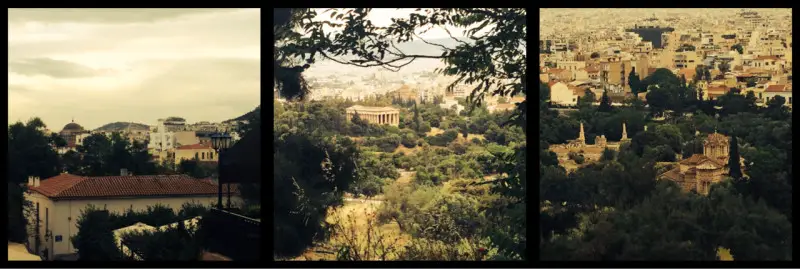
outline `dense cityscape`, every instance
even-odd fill
[[[540,220],[540,259],[548,260],[791,260],[792,198],[792,24],[791,9],[540,9],[539,68]]]

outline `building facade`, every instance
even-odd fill
[[[66,125],[65,125],[63,129],[58,133],[67,143],[67,147],[71,148],[75,148],[78,142],[78,136],[84,137],[86,136],[82,136],[91,133],[85,130],[82,126],[74,122],[74,120]]]
[[[49,261],[58,256],[77,253],[70,240],[78,231],[77,222],[83,212],[89,205],[116,213],[123,213],[128,210],[141,211],[157,204],[161,204],[178,212],[185,203],[210,205],[217,202],[217,185],[210,180],[195,179],[185,175],[129,176],[85,177],[65,173],[54,177],[43,180],[33,177],[29,177],[28,190],[24,198],[33,204],[34,210],[29,221],[29,231],[35,231],[29,235],[28,245],[37,255],[44,255]],[[232,196],[231,200],[233,204],[241,204],[241,198]],[[36,244],[37,235],[40,243]]]
[[[390,107],[369,107],[356,105],[346,109],[346,116],[348,121],[352,121],[353,116],[357,113],[362,120],[366,120],[370,123],[375,124],[382,124],[395,126],[399,126],[400,112],[398,109]]]
[[[158,125],[151,129],[150,133],[150,137],[148,145],[148,149],[152,153],[156,153],[171,150],[175,148],[175,133],[168,130],[166,120],[162,119],[158,119]]]
[[[659,179],[664,179],[672,181],[678,184],[685,191],[695,190],[699,194],[707,195],[711,185],[721,182],[724,176],[729,174],[728,162],[729,156],[729,137],[715,132],[709,135],[704,142],[703,154],[695,154],[688,158],[678,162],[676,167],[660,175]],[[743,164],[744,160],[740,158],[740,162]]]
[[[209,146],[205,144],[194,144],[192,145],[186,145],[180,146],[175,149],[175,165],[180,164],[181,161],[186,160],[192,160],[195,158],[202,162],[218,162],[218,157],[214,149]]]

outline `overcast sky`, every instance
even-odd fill
[[[74,117],[76,122],[88,129],[93,129],[110,122],[122,121],[155,124],[158,118],[181,116],[189,122],[206,121],[215,122],[237,117],[260,105],[260,9],[26,9],[9,9],[8,44],[9,48],[8,73],[8,122],[25,121],[34,116],[39,116],[51,130],[58,131]]]

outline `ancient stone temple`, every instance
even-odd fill
[[[400,120],[399,116],[400,114],[398,109],[390,107],[369,107],[357,105],[347,108],[346,112],[348,121],[351,121],[354,115],[357,113],[361,119],[366,120],[370,123],[375,124],[383,124],[387,125],[398,126]]]
[[[628,141],[630,140],[627,135],[627,132],[626,125],[623,121],[622,136],[620,140],[620,142]]]
[[[556,153],[559,159],[563,161],[568,160],[568,153],[573,152],[583,154],[587,161],[595,161],[599,159],[604,149],[608,148],[614,150],[618,150],[621,142],[627,141],[627,133],[625,129],[625,125],[623,123],[623,138],[626,139],[619,142],[608,142],[605,135],[596,136],[594,143],[590,145],[586,143],[584,128],[582,121],[580,127],[580,131],[577,139],[570,140],[565,144],[558,144],[550,145],[550,151]]]
[[[704,142],[703,154],[693,154],[692,156],[677,163],[677,167],[666,172],[660,175],[658,179],[665,179],[673,181],[680,185],[684,191],[689,191],[694,190],[699,194],[707,195],[710,189],[711,184],[718,183],[729,173],[728,163],[729,155],[729,137],[715,132],[709,135]],[[744,159],[739,159],[743,165]]]

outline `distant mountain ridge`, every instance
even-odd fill
[[[129,122],[115,122],[107,124],[95,129],[95,131],[115,132],[126,131],[129,127],[133,130],[145,130],[149,129],[149,125],[145,124]]]

